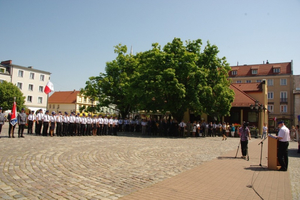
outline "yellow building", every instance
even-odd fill
[[[289,128],[294,122],[294,112],[293,83],[293,62],[277,63],[270,63],[267,61],[266,63],[260,64],[251,65],[231,66],[231,70],[228,76],[232,79],[232,83],[246,83],[261,82],[266,79],[267,85],[267,107],[269,114],[268,125],[271,130],[277,128],[276,121],[280,120],[284,120]]]

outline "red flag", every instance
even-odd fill
[[[12,107],[11,121],[10,122],[13,127],[17,122],[17,115],[16,117],[17,109],[16,103],[14,100],[13,109]]]
[[[51,81],[49,80],[46,86],[45,87],[44,91],[47,95],[48,94],[53,91],[54,91],[54,87]]]

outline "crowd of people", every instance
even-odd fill
[[[235,126],[227,123],[207,123],[204,121],[184,122],[182,119],[181,123],[174,119],[168,119],[170,120],[162,119],[158,120],[154,117],[150,118],[145,117],[141,118],[138,116],[135,118],[117,118],[116,116],[87,114],[60,112],[56,113],[47,111],[44,114],[41,108],[38,112],[31,111],[27,116],[24,109],[17,116],[18,121],[15,125],[9,124],[8,136],[14,138],[15,127],[18,125],[18,137],[23,138],[24,134],[25,126],[27,126],[27,134],[34,134],[44,136],[78,136],[101,135],[117,135],[117,132],[141,132],[142,135],[147,136],[176,137],[205,137],[209,136],[211,137],[222,136],[222,140],[226,140],[228,135],[235,136]],[[0,114],[0,129],[5,121],[4,116]],[[8,115],[8,121],[10,121],[10,115]]]

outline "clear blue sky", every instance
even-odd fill
[[[220,51],[219,57],[225,56],[230,65],[242,64],[259,64],[268,59],[270,63],[283,62],[289,62],[293,60],[294,74],[300,74],[300,0],[209,0],[153,0],[149,1],[137,0],[0,0],[1,15],[0,20],[0,60],[12,60],[13,64],[24,66],[33,66],[34,68],[51,72],[51,80],[56,91],[78,90],[83,87],[90,76],[95,76],[105,71],[106,62],[115,59],[114,46],[120,43],[127,46],[129,52],[132,45],[134,53],[151,49],[151,44],[156,42],[163,46],[168,42],[172,41],[174,37],[179,37],[184,41],[202,39],[204,46],[208,40],[213,44],[217,45]]]

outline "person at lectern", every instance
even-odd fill
[[[243,158],[245,159],[247,154],[248,148],[248,140],[251,140],[251,136],[249,128],[247,127],[247,123],[244,123],[242,127],[239,128],[239,132],[241,145],[242,157]]]
[[[283,121],[279,121],[278,124],[279,131],[277,136],[275,137],[279,140],[278,145],[278,160],[281,167],[279,170],[280,171],[287,171],[288,167],[288,149],[290,138],[290,131],[285,125]]]

